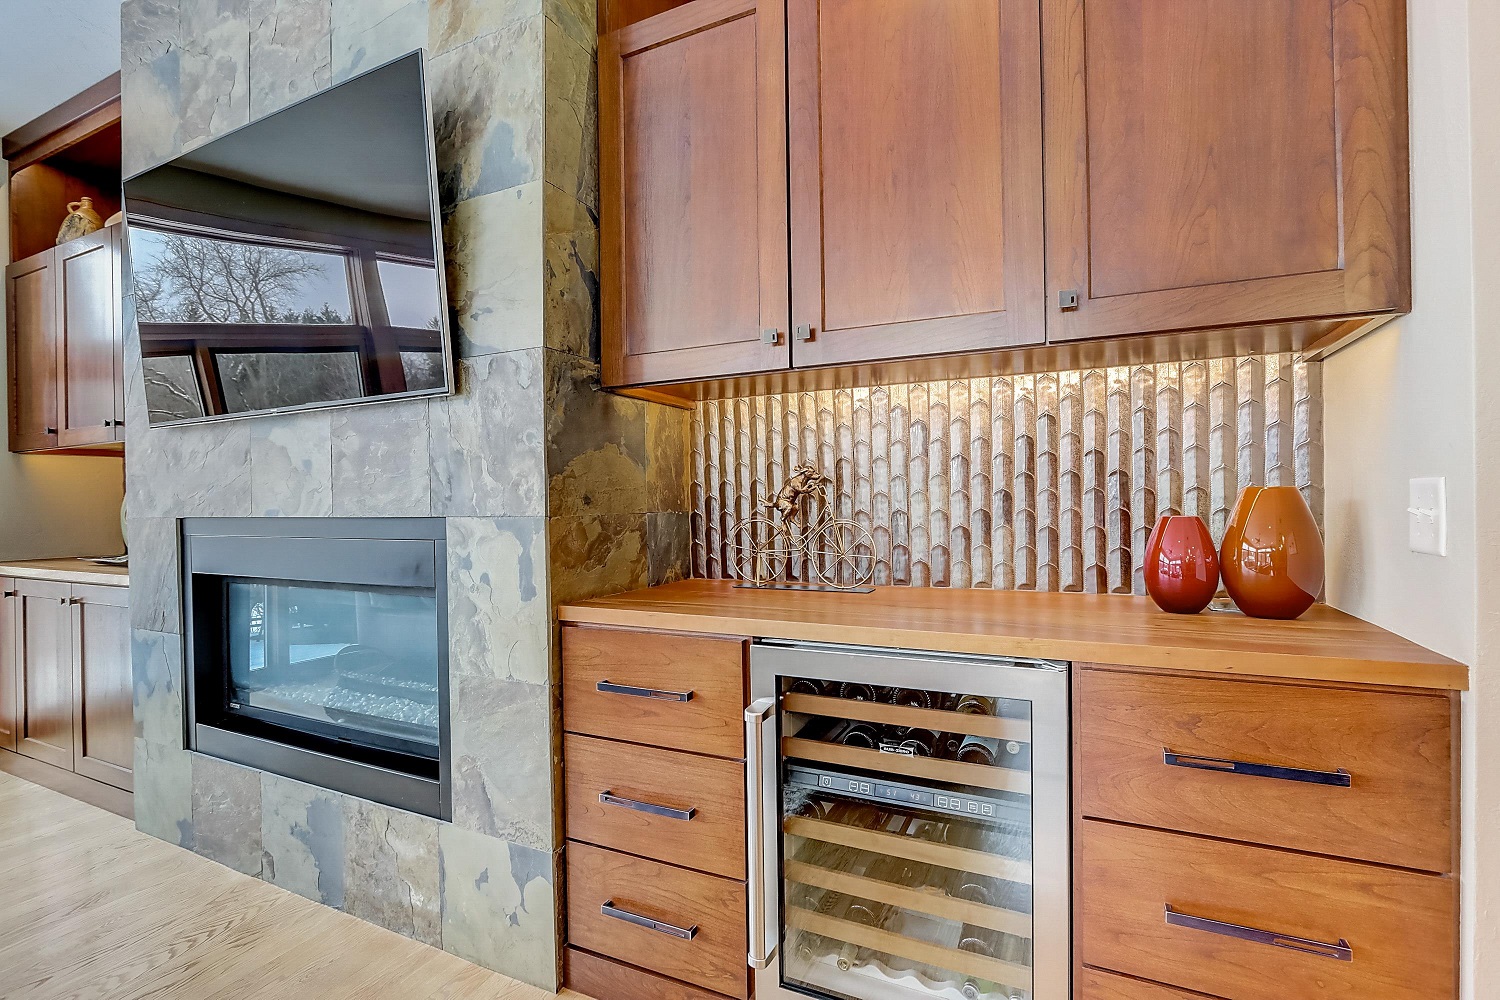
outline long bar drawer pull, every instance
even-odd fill
[[[606,790],[599,794],[600,803],[619,807],[681,821],[691,821],[697,812],[695,808],[680,809],[617,796]]]
[[[1192,755],[1177,754],[1164,747],[1163,754],[1164,765],[1221,772],[1341,787],[1352,787],[1352,778],[1349,772],[1343,769],[1332,771],[1321,771],[1269,765]]]
[[[613,900],[608,900],[600,907],[604,916],[620,920],[682,940],[692,940],[698,933],[698,925],[685,928],[656,920],[618,908],[614,904]]]
[[[690,701],[693,696],[693,691],[679,692],[615,684],[607,680],[602,680],[596,683],[596,690],[601,693],[615,694],[666,701],[685,702]]]
[[[1168,925],[1193,929],[1241,940],[1268,945],[1345,962],[1353,962],[1352,947],[1342,938],[1335,944],[1262,930],[1192,915],[1176,910],[1169,904],[1165,906],[1165,921]]]

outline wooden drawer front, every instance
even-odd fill
[[[721,996],[707,991],[574,948],[569,948],[566,953],[564,982],[566,987],[586,997],[604,1000],[722,1000]]]
[[[1201,996],[1137,979],[1086,968],[1080,971],[1076,993],[1076,1000],[1202,1000]]]
[[[1454,872],[1456,700],[1442,694],[1380,692],[1168,676],[1091,669],[1081,672],[1079,686],[1080,799],[1083,815],[1438,872]],[[1167,764],[1165,752],[1298,770],[1301,778],[1342,770],[1349,772],[1349,787]]]
[[[569,731],[727,757],[743,757],[745,690],[745,640],[581,627],[564,627],[562,641],[565,728]],[[643,694],[600,691],[600,684],[633,689]],[[643,692],[659,692],[657,697],[645,696]]]
[[[570,944],[743,1000],[748,994],[746,890],[744,884],[654,862],[571,841],[567,846],[568,894],[568,932]],[[603,914],[604,905],[684,929],[697,928],[690,941]]]
[[[569,734],[564,739],[567,832],[570,838],[728,877],[745,879],[745,767],[738,762]],[[665,807],[676,815],[664,815],[651,807]]]
[[[1078,878],[1081,900],[1079,925],[1081,960],[1087,964],[1233,1000],[1335,1000],[1432,1000],[1456,995],[1458,917],[1455,879],[1093,821],[1082,823]],[[1333,945],[1345,939],[1353,953],[1350,962],[1232,936],[1226,933],[1168,924],[1167,906],[1180,914]]]

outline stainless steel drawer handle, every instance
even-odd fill
[[[604,916],[619,920],[682,940],[691,940],[698,934],[698,926],[694,925],[686,928],[656,920],[618,908],[614,904],[612,899],[602,904],[601,911]]]
[[[1347,770],[1322,771],[1261,764],[1200,756],[1178,754],[1163,748],[1163,760],[1166,765],[1180,767],[1341,787],[1352,787],[1352,777]]]
[[[1166,904],[1165,909],[1165,921],[1168,925],[1202,931],[1249,942],[1262,944],[1345,962],[1353,962],[1352,948],[1346,940],[1341,939],[1335,944],[1262,930],[1184,913]]]
[[[599,793],[599,800],[601,804],[617,806],[635,811],[682,821],[691,821],[697,812],[695,808],[680,809],[617,796],[607,790]]]
[[[687,702],[693,698],[693,691],[679,692],[615,684],[607,680],[601,680],[595,685],[598,692],[665,701]]]

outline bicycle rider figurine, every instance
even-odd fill
[[[803,501],[816,496],[819,490],[831,481],[824,476],[812,464],[804,463],[794,467],[792,475],[785,483],[775,497],[767,506],[773,508],[781,517],[787,526],[800,525],[803,512]]]

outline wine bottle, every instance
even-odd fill
[[[877,694],[874,686],[860,682],[844,682],[839,689],[839,697],[847,700],[873,702],[877,700]]]
[[[819,681],[807,678],[800,678],[792,682],[788,690],[790,694],[794,693],[821,696],[825,696],[836,692],[836,686],[830,682]]]
[[[1001,752],[999,739],[968,735],[964,738],[957,755],[957,760],[966,763],[994,766],[999,758]]]
[[[879,748],[882,752],[900,754],[909,756],[932,757],[936,755],[939,747],[939,734],[929,730],[898,726],[889,726],[882,735]]]
[[[955,709],[958,713],[986,716],[994,716],[996,712],[996,699],[984,696],[967,694],[960,697]]]
[[[897,688],[892,690],[890,704],[926,709],[936,708],[935,699],[933,693],[925,690],[909,688]]]
[[[830,741],[853,747],[864,749],[877,749],[880,744],[880,732],[874,724],[857,720],[850,720],[832,734]]]

